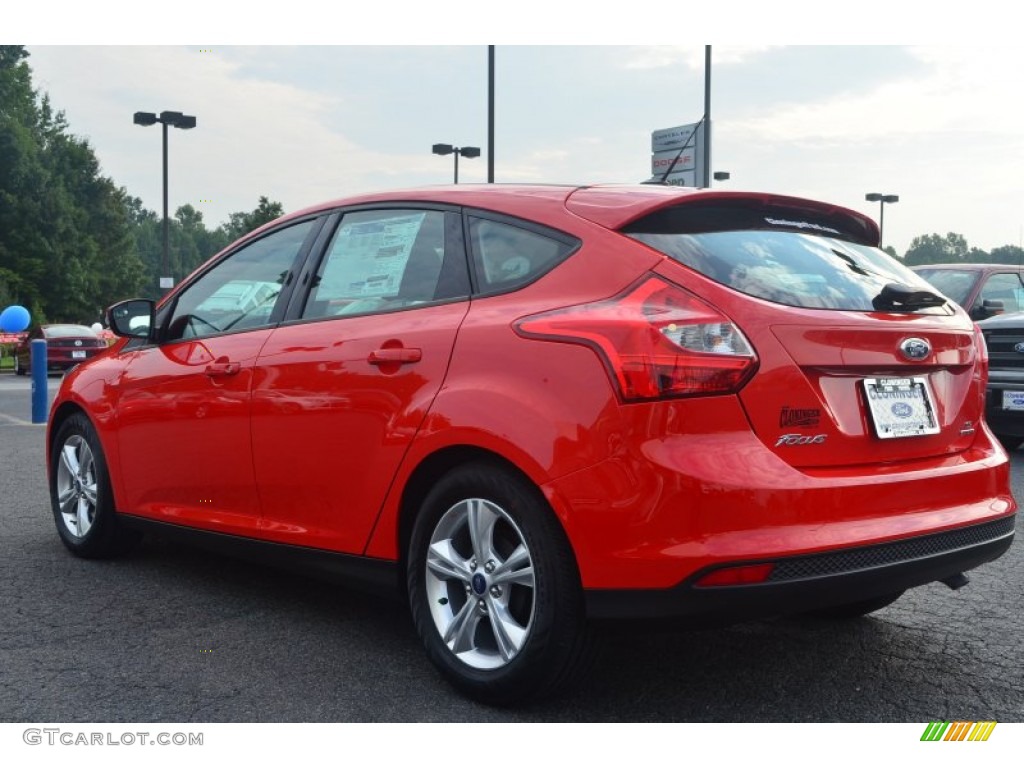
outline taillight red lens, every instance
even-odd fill
[[[757,359],[754,350],[738,328],[724,315],[691,293],[652,275],[613,298],[524,317],[515,323],[515,331],[524,337],[589,346],[597,351],[605,362],[625,401],[733,393],[738,391],[756,371]]]
[[[989,373],[989,357],[987,347],[987,343],[980,327],[975,322],[974,327],[974,332],[975,344],[978,351],[974,377],[978,390],[980,402],[980,409],[983,414],[986,406],[987,389],[987,385]]]

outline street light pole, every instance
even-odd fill
[[[711,68],[711,45],[706,45],[705,50],[705,95],[704,114],[703,169],[702,187],[711,188]]]
[[[163,215],[162,229],[163,241],[161,270],[159,278],[159,287],[163,290],[165,277],[169,277],[169,217],[168,210],[169,206],[168,199],[168,123],[162,122],[162,181]]]
[[[879,202],[880,207],[879,228],[880,233],[879,240],[879,249],[884,248],[884,205],[887,203],[894,203],[899,202],[899,195],[876,193],[868,193],[865,197],[866,201],[873,202]]]
[[[495,45],[488,45],[488,173],[487,183],[494,183],[494,167],[495,161],[494,156],[495,146]]]
[[[454,154],[454,183],[458,185],[458,162],[459,156],[466,158],[475,158],[480,156],[481,152],[480,147],[458,147],[448,144],[434,144],[432,147],[432,154],[443,155]]]
[[[173,288],[173,277],[168,274],[169,268],[169,229],[168,196],[168,127],[171,126],[182,129],[190,129],[196,127],[196,117],[173,111],[162,111],[158,117],[155,113],[139,112],[134,113],[133,120],[134,124],[146,127],[153,125],[158,122],[162,124],[162,169],[163,217],[163,242],[161,272],[159,279],[159,289],[167,289]]]

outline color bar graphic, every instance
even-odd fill
[[[929,723],[921,737],[920,741],[987,741],[997,723],[996,721],[969,722],[965,721],[934,721]]]

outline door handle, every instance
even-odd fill
[[[236,362],[214,362],[206,366],[205,371],[206,375],[211,377],[230,376],[238,374],[241,368],[240,364]]]
[[[368,362],[373,365],[399,364],[419,362],[422,358],[422,352],[420,348],[388,347],[375,350],[368,356]]]

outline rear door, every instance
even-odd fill
[[[468,310],[469,282],[459,213],[405,207],[354,211],[343,214],[320,265],[303,276],[307,294],[295,305],[293,321],[274,330],[260,353],[255,372],[252,426],[253,458],[263,513],[263,534],[279,541],[352,553],[362,553],[397,468],[443,382],[459,327]]]

